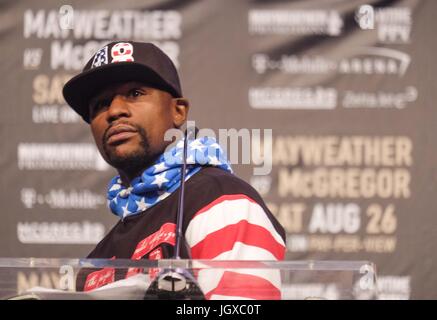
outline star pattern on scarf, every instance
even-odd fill
[[[154,181],[150,183],[152,184],[156,184],[159,188],[161,188],[163,184],[169,181],[165,176],[166,175],[165,171],[164,173],[157,175],[156,174]]]
[[[125,217],[131,213],[128,209],[128,203],[123,207],[122,205],[122,211],[123,209],[122,216]]]
[[[160,162],[160,163],[154,166],[154,173],[158,173],[163,171],[168,168],[167,167],[165,163],[166,162]]]
[[[148,208],[148,204],[145,202],[145,198],[142,197],[140,201],[135,201],[139,211],[143,211],[147,209]]]
[[[145,169],[143,173],[138,177],[132,180],[132,185],[128,187],[123,186],[120,176],[114,177],[108,186],[108,205],[112,212],[122,218],[131,215],[147,211],[147,209],[155,205],[169,196],[180,187],[180,169],[182,165],[183,145],[183,140],[180,140],[173,149],[168,150],[166,154],[172,155],[171,162],[175,159],[177,159],[176,163],[165,163],[169,159],[161,156],[154,165]],[[200,170],[202,166],[214,166],[232,173],[232,169],[220,146],[213,138],[207,137],[202,137],[192,141],[187,144],[187,161],[188,165],[185,180],[186,181]]]

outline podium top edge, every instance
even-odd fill
[[[101,268],[105,267],[124,268],[134,267],[155,268],[189,268],[194,269],[199,268],[203,269],[232,268],[280,269],[287,270],[356,270],[360,271],[364,268],[375,268],[374,262],[363,260],[303,260],[265,261],[243,260],[199,260],[177,259],[147,260],[113,259],[89,259],[67,258],[0,258],[0,268],[60,268],[64,266],[69,266],[73,268]]]

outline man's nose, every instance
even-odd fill
[[[112,122],[120,118],[121,117],[129,117],[130,115],[129,107],[128,106],[122,95],[116,95],[112,100],[108,108],[107,116],[107,120],[108,122]]]

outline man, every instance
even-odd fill
[[[87,63],[82,73],[73,78],[64,86],[63,93],[66,101],[89,124],[97,146],[104,159],[120,173],[111,180],[108,189],[108,200],[111,211],[121,219],[90,254],[87,258],[128,259],[162,259],[174,257],[175,237],[183,148],[183,140],[174,145],[164,139],[165,133],[170,129],[180,128],[186,121],[189,108],[188,100],[183,97],[177,71],[170,59],[158,48],[151,43],[125,42],[112,42],[100,49]],[[181,246],[180,258],[226,260],[283,260],[285,252],[285,232],[270,212],[257,192],[249,185],[235,176],[219,145],[212,138],[202,137],[188,142],[188,163],[185,187],[183,232],[187,246]],[[242,297],[247,298],[280,299],[279,280],[258,274],[225,271],[210,278],[210,273],[199,274],[199,281],[206,298]],[[120,275],[109,267],[86,275],[79,289],[92,290],[112,282],[132,276],[141,270],[131,269]]]

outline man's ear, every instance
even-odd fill
[[[173,123],[176,128],[178,128],[187,120],[189,108],[189,101],[185,98],[174,98],[173,101],[173,106],[172,110],[173,114]]]

